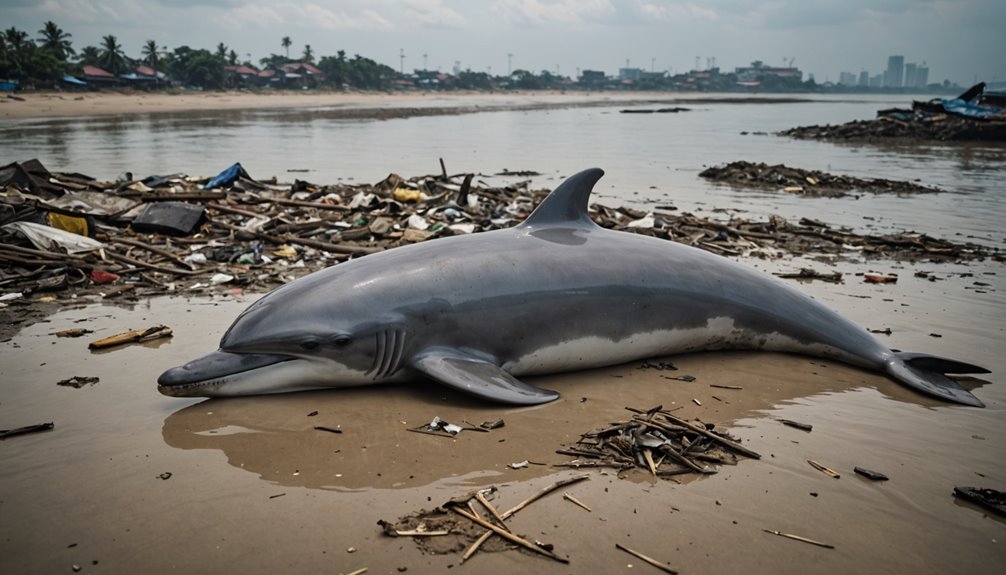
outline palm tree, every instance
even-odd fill
[[[286,54],[287,59],[289,59],[289,49],[292,43],[289,36],[284,36],[281,41],[281,46],[285,48]]]
[[[78,58],[78,62],[83,65],[91,65],[98,66],[101,62],[101,54],[98,48],[94,46],[86,46],[80,51]]]
[[[75,51],[72,47],[69,39],[72,35],[63,31],[52,21],[47,21],[39,32],[40,36],[37,40],[38,44],[43,48],[49,50],[61,61],[65,61],[71,56],[75,55]]]
[[[314,55],[311,47],[308,43],[303,50],[302,60],[307,63],[314,63]]]
[[[147,65],[157,71],[160,60],[160,50],[155,40],[147,40],[142,49],[142,53],[144,57],[144,60]]]
[[[232,66],[238,65],[238,56],[235,50],[231,49],[227,56],[227,63]]]
[[[103,68],[112,73],[118,75],[126,66],[126,59],[121,46],[114,35],[107,35],[103,37],[103,44],[101,50],[101,63]]]
[[[6,48],[13,52],[17,52],[23,49],[28,39],[27,33],[19,30],[12,26],[12,27],[3,32],[3,38]]]
[[[224,43],[220,42],[217,47],[215,54],[218,59],[222,60],[226,60],[228,48]]]

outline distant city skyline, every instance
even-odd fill
[[[939,0],[779,0],[768,4],[746,0],[710,0],[704,3],[650,0],[503,0],[485,1],[439,0],[316,0],[309,2],[247,0],[0,0],[5,28],[13,25],[34,39],[45,21],[52,20],[71,34],[74,48],[100,44],[103,35],[114,34],[130,57],[139,57],[147,39],[171,49],[182,45],[213,50],[220,42],[254,64],[271,54],[285,54],[281,38],[291,37],[290,56],[297,58],[308,44],[316,56],[335,54],[339,50],[370,57],[397,70],[434,69],[450,72],[456,67],[501,75],[510,70],[547,71],[573,77],[584,69],[602,70],[613,76],[623,67],[679,73],[711,64],[730,71],[760,60],[771,66],[795,65],[820,82],[841,82],[843,72],[871,77],[885,72],[888,56],[903,55],[906,63],[927,66],[929,83],[949,80],[965,86],[977,81],[1006,81],[1006,36],[1000,30],[1006,19],[1006,3],[1001,0],[964,0],[953,3]]]

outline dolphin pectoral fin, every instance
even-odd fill
[[[985,407],[984,403],[952,379],[946,376],[943,372],[966,373],[988,373],[983,368],[951,360],[920,354],[898,352],[886,363],[885,370],[892,378],[920,392],[951,402],[976,407]]]
[[[493,363],[459,354],[436,352],[428,352],[414,358],[411,363],[412,368],[451,388],[488,400],[518,405],[535,405],[550,402],[560,397],[557,392],[537,388],[520,381]]]

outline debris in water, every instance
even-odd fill
[[[31,425],[13,429],[4,429],[0,430],[0,440],[15,436],[47,431],[54,429],[54,422],[46,422],[48,423],[43,423]]]
[[[58,381],[57,385],[78,389],[88,385],[94,385],[100,381],[99,377],[87,376],[74,376],[70,378]]]
[[[132,330],[91,342],[88,347],[91,349],[103,349],[117,346],[129,343],[136,343],[143,342],[165,337],[171,337],[173,334],[171,328],[163,325],[159,325],[148,328]]]
[[[889,477],[882,473],[857,466],[854,468],[854,472],[874,481],[885,481],[889,480]]]

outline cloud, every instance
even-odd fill
[[[405,14],[407,21],[413,22],[432,27],[455,28],[461,28],[467,24],[467,20],[452,8],[445,6],[443,0],[402,0],[406,8]]]
[[[393,24],[376,11],[365,8],[354,12],[333,10],[318,3],[275,2],[263,3],[252,2],[231,8],[226,13],[237,22],[263,28],[273,28],[278,25],[299,29],[347,30],[357,29],[370,30],[383,30],[392,28]]]
[[[507,22],[519,24],[529,24],[538,26],[552,24],[578,25],[595,22],[603,22],[605,18],[610,18],[616,15],[617,10],[610,0],[559,0],[555,1],[533,0],[496,0],[490,11],[504,18]]]
[[[665,21],[698,20],[716,21],[720,18],[718,12],[714,9],[706,7],[690,2],[642,2],[635,8],[643,20],[650,21],[654,20]]]

